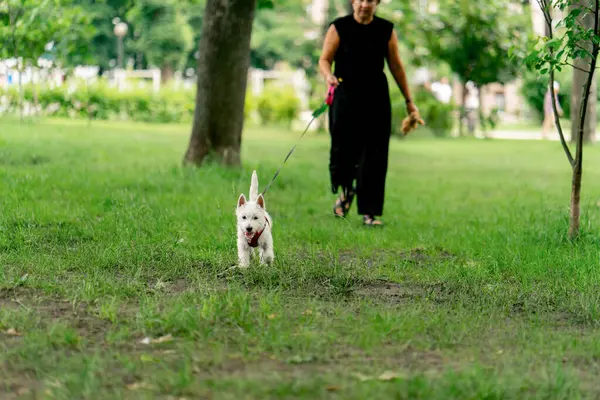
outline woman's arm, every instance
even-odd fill
[[[388,53],[387,57],[389,68],[407,103],[407,109],[409,113],[417,110],[412,100],[404,67],[399,54],[397,36],[395,30],[392,30],[392,34],[388,43]]]
[[[326,80],[328,84],[337,87],[338,83],[337,78],[333,74],[331,70],[335,54],[339,45],[340,39],[334,25],[332,24],[327,31],[324,41],[321,55],[319,59],[319,69],[322,75]]]

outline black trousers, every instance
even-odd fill
[[[331,143],[329,169],[333,194],[338,192],[339,188],[348,189],[355,187],[359,214],[381,216],[383,212],[391,130],[391,107],[387,82],[385,78],[369,85],[344,80],[335,91],[334,100],[329,110],[329,127],[331,138]]]

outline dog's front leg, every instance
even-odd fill
[[[249,266],[250,262],[250,251],[245,249],[238,249],[238,252],[239,266],[245,268]]]
[[[251,249],[245,241],[245,237],[244,239],[242,235],[242,239],[238,238],[238,254],[239,266],[245,268],[249,266],[250,262]]]
[[[274,259],[274,254],[272,240],[267,240],[265,243],[260,246],[260,261],[263,265],[272,263]]]
[[[274,261],[274,254],[272,250],[262,250],[261,253],[261,264],[265,265],[270,264]]]

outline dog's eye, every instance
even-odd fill
[[[253,219],[256,220],[259,218],[256,216],[254,216]]]
[[[245,220],[246,220],[247,217],[246,216],[242,216],[242,219]]]

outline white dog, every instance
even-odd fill
[[[262,194],[258,195],[258,180],[256,171],[253,171],[250,188],[250,199],[247,201],[243,193],[239,197],[236,210],[238,237],[237,243],[238,249],[239,265],[242,267],[248,267],[253,249],[258,247],[259,251],[261,264],[270,264],[274,259],[272,232],[272,220],[265,207],[265,202]]]

